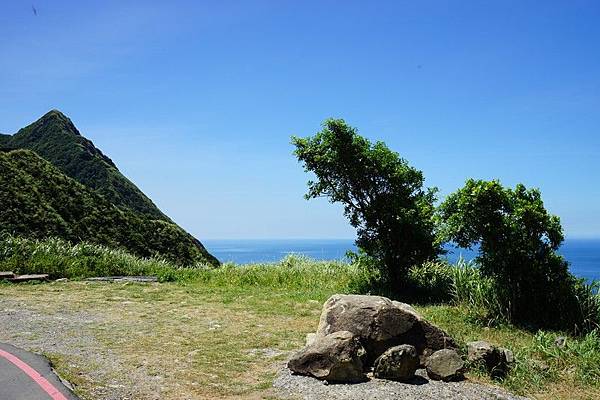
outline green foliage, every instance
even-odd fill
[[[577,312],[579,324],[577,328],[578,332],[588,332],[595,330],[600,331],[600,281],[596,281],[588,283],[583,280],[578,280],[575,284],[574,290],[577,301]]]
[[[86,243],[72,244],[61,239],[53,238],[42,240],[27,239],[10,236],[5,236],[0,242],[0,270],[11,271],[18,274],[48,273],[52,279],[64,278],[78,279],[96,276],[122,276],[145,275],[158,276],[161,281],[168,281],[174,279],[173,271],[180,270],[175,265],[163,259],[155,258],[142,259],[119,249],[112,249],[104,246]]]
[[[600,337],[597,330],[580,337],[572,337],[559,332],[541,331],[533,332],[519,328],[509,324],[482,325],[480,320],[473,320],[471,312],[461,305],[437,305],[416,308],[428,320],[450,333],[456,340],[461,348],[465,349],[467,341],[484,340],[498,346],[513,350],[515,357],[515,364],[504,379],[494,382],[518,394],[534,398],[566,398],[592,399],[600,387]],[[487,372],[471,369],[467,376],[486,381],[490,379]],[[561,336],[567,338],[563,348],[556,345],[556,339]],[[471,269],[476,265],[470,264]]]
[[[514,189],[505,188],[497,181],[484,181],[469,179],[463,188],[450,195],[440,207],[441,234],[443,238],[463,247],[479,246],[478,262],[483,276],[492,278],[498,298],[510,321],[531,325],[558,328],[573,327],[581,322],[574,311],[578,305],[573,290],[576,281],[568,271],[568,265],[556,252],[563,240],[563,236],[559,218],[548,213],[544,207],[539,190],[526,188],[520,184]]]
[[[240,289],[250,287],[283,289],[293,291],[301,291],[310,288],[314,292],[324,293],[325,298],[333,293],[350,292],[350,286],[362,277],[356,268],[346,263],[335,261],[317,261],[298,256],[288,256],[277,263],[244,265],[224,264],[220,269],[202,265],[195,268],[180,267],[162,258],[140,258],[125,251],[83,242],[74,245],[63,240],[55,238],[36,240],[7,236],[0,243],[0,270],[8,270],[19,274],[38,273],[48,273],[54,279],[60,278],[79,279],[97,276],[118,276],[149,275],[159,277],[159,281],[175,281],[199,284],[203,287],[224,287]]]
[[[19,131],[14,135],[0,137],[0,147],[32,150],[58,168],[65,174],[102,195],[110,202],[122,208],[127,208],[152,219],[169,220],[136,186],[120,173],[113,161],[96,148],[92,142],[81,135],[70,119],[57,110],[52,110],[37,121]]]
[[[408,298],[410,301],[422,303],[440,303],[450,301],[453,281],[453,268],[447,262],[441,261],[428,261],[420,265],[414,266],[409,271],[407,288],[409,291]]]
[[[9,135],[1,134],[0,132],[0,151],[2,151],[4,149],[8,149],[9,145],[9,141],[11,140],[11,136]]]
[[[85,241],[115,248],[122,248],[141,257],[159,256],[183,265],[192,265],[198,263],[209,263],[217,265],[218,261],[195,239],[176,225],[168,221],[151,219],[129,209],[117,207],[94,191],[61,173],[57,168],[29,150],[15,150],[8,152],[0,152],[0,233],[35,238],[59,237],[74,243]]]
[[[467,312],[469,319],[488,326],[497,324],[507,320],[507,312],[499,298],[495,289],[494,281],[492,278],[484,276],[474,261],[466,261],[460,257],[456,265],[450,267],[451,275],[451,293],[454,303],[463,307]]]
[[[323,129],[314,136],[306,138],[293,137],[292,142],[296,147],[295,154],[307,172],[315,173],[316,181],[309,181],[306,198],[328,197],[330,202],[343,204],[345,215],[357,230],[357,245],[368,255],[378,260],[382,275],[390,284],[397,287],[404,284],[410,267],[434,258],[442,251],[435,241],[433,216],[434,212],[435,189],[423,189],[424,180],[422,172],[412,167],[396,153],[387,148],[383,142],[372,143],[359,135],[355,129],[347,125],[343,120],[329,119],[324,122]]]
[[[556,382],[566,377],[580,385],[600,387],[600,336],[598,331],[593,331],[580,338],[573,338],[567,337],[564,347],[557,346],[556,341],[560,334],[552,332],[538,331],[528,345],[519,349],[515,354],[516,364],[503,383],[507,388],[523,393],[541,389],[550,382]]]

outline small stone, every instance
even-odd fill
[[[485,341],[475,341],[467,343],[467,353],[468,353],[467,357],[468,361],[473,362],[486,361],[492,354],[495,348],[491,344]]]
[[[505,377],[514,361],[514,354],[510,349],[496,347],[485,341],[477,341],[467,343],[468,357],[468,361],[474,363],[479,363],[484,364],[491,376],[495,378],[500,378]]]
[[[515,361],[513,352],[511,350],[504,348],[502,348],[498,349],[502,352],[503,356],[503,361],[507,364],[513,364]]]
[[[433,380],[452,381],[459,380],[463,378],[464,363],[461,357],[455,350],[449,349],[443,349],[435,352],[427,359],[426,366],[428,376]]]
[[[377,378],[395,380],[405,382],[410,380],[415,377],[415,372],[419,365],[419,357],[416,348],[411,345],[400,345],[387,349],[381,356],[377,358],[374,364],[374,369],[373,376]]]
[[[563,349],[566,345],[567,338],[563,336],[560,336],[556,338],[554,343],[558,348]]]

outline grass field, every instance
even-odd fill
[[[139,284],[71,282],[34,285],[0,285],[0,304],[4,312],[1,321],[0,340],[45,353],[54,363],[58,371],[75,384],[77,392],[85,399],[110,398],[160,399],[245,398],[274,398],[270,386],[277,371],[285,361],[289,352],[302,346],[306,333],[316,330],[322,302],[336,289],[316,286],[301,288],[252,285],[225,285],[220,281],[216,284],[185,283]],[[449,306],[427,306],[418,308],[429,319],[447,330],[462,343],[469,340],[483,339],[514,349],[519,363],[517,367],[501,385],[518,393],[541,399],[593,399],[600,395],[598,365],[581,365],[585,358],[574,352],[556,353],[549,344],[558,334],[534,334],[512,328],[485,328],[465,320],[463,310]],[[597,361],[599,349],[591,347],[588,361]],[[487,381],[483,374],[472,372],[468,378],[479,381]],[[580,340],[569,339],[569,346],[580,346]]]
[[[291,256],[276,264],[239,266],[225,265],[219,268],[180,268],[161,260],[136,258],[124,252],[87,244],[70,245],[60,240],[36,241],[10,238],[0,242],[0,270],[12,270],[19,273],[48,272],[55,278],[65,276],[74,280],[41,284],[0,284],[0,340],[47,355],[61,374],[76,385],[76,391],[84,399],[137,399],[272,398],[276,395],[270,389],[276,373],[284,364],[291,351],[302,347],[307,333],[315,331],[323,302],[332,294],[363,291],[372,277],[361,268],[341,262],[319,262]],[[539,399],[600,399],[600,338],[597,331],[582,337],[568,337],[564,349],[554,345],[559,332],[530,331],[507,325],[486,326],[478,315],[477,301],[463,305],[415,305],[424,317],[446,330],[464,347],[469,340],[484,340],[514,350],[517,364],[502,382],[493,382],[483,373],[473,369],[468,375],[468,379],[499,385],[515,393]],[[87,276],[157,274],[162,284],[93,283],[78,280]],[[438,266],[419,271],[420,280],[430,281],[428,269]],[[467,298],[474,297],[466,285]]]

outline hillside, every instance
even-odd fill
[[[0,234],[10,234],[35,238],[58,237],[74,242],[85,241],[124,249],[143,257],[158,255],[179,264],[188,265],[199,263],[209,263],[218,266],[218,261],[208,253],[201,243],[178,226],[166,219],[153,219],[125,207],[118,207],[100,194],[64,174],[57,168],[30,150],[0,151]],[[95,155],[109,165],[109,160],[99,153]]]
[[[65,174],[102,195],[112,203],[120,207],[128,208],[151,218],[171,221],[156,207],[157,206],[120,172],[112,160],[101,152],[91,141],[82,136],[70,119],[57,110],[52,110],[35,122],[20,130],[12,136],[0,135],[0,147],[18,149],[28,149],[35,152],[58,168]]]

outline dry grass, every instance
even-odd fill
[[[303,345],[306,333],[316,330],[322,303],[332,294],[342,289],[326,279],[322,285],[296,286],[286,284],[282,287],[219,281],[149,284],[100,283],[73,282],[36,285],[0,285],[0,340],[49,355],[60,373],[77,385],[77,391],[83,399],[133,399],[140,400],[169,399],[247,399],[276,398],[270,388],[275,374],[291,351]],[[501,385],[508,389],[538,399],[594,399],[599,397],[599,383],[595,382],[597,352],[593,338],[571,339],[569,348],[557,354],[552,344],[557,333],[534,333],[508,326],[484,327],[465,317],[465,311],[458,307],[440,305],[417,308],[427,319],[445,329],[461,343],[473,340],[484,340],[513,349],[519,365]],[[469,374],[470,379],[486,383],[498,383],[475,371]],[[536,360],[546,363],[550,369],[544,372],[535,367]],[[584,378],[583,372],[593,373]]]
[[[140,285],[136,284],[89,284],[76,282],[60,284],[0,286],[0,305],[5,308],[9,305],[17,315],[27,309],[27,317],[35,320],[37,315],[45,315],[39,330],[26,337],[19,336],[24,332],[0,332],[0,340],[29,345],[46,353],[55,363],[59,371],[77,384],[77,392],[85,399],[107,398],[115,392],[141,399],[261,398],[270,396],[269,389],[278,366],[284,361],[288,352],[303,345],[305,333],[315,330],[322,299],[289,300],[289,295],[280,291],[248,290],[236,294],[231,291],[173,284]],[[69,342],[72,348],[56,347],[51,342],[62,340]],[[73,335],[79,335],[81,341],[73,340]],[[61,326],[69,327],[61,333]],[[59,332],[58,337],[48,332]]]

